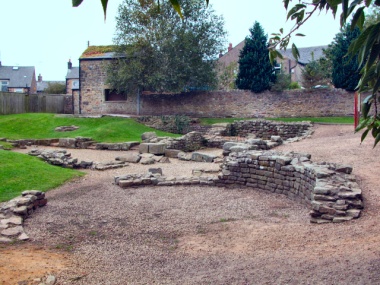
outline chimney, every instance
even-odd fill
[[[228,49],[228,53],[229,52],[233,49],[232,44],[233,43],[229,43]]]
[[[71,58],[70,60],[69,58],[68,65],[68,69],[70,69],[71,71],[72,67]]]
[[[219,53],[219,57],[220,59],[223,55],[222,51],[220,51]]]
[[[2,65],[0,60],[0,62],[0,68]]]
[[[42,77],[40,73],[38,76],[38,82],[42,82]]]

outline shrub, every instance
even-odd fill
[[[300,89],[301,87],[298,82],[291,82],[289,86],[289,89],[293,89],[291,90],[296,89]]]
[[[291,79],[291,75],[289,74],[279,73],[281,74],[277,74],[276,78],[276,82],[271,84],[271,86],[270,90],[276,92],[281,92],[285,90],[290,89]]]

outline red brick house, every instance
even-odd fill
[[[323,56],[323,49],[327,48],[327,46],[316,46],[314,47],[298,48],[300,54],[300,58],[296,61],[292,54],[291,50],[278,50],[283,55],[283,59],[276,59],[279,64],[278,68],[285,74],[291,74],[292,81],[302,83],[302,71],[303,67],[313,60],[317,60]],[[229,45],[228,50],[225,54],[221,54],[218,60],[219,68],[219,72],[223,71],[230,65],[238,62],[240,53],[244,46],[245,42],[244,40],[234,47],[233,48],[231,42]]]

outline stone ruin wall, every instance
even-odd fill
[[[259,138],[264,139],[269,139],[273,136],[280,136],[284,140],[297,137],[303,137],[312,127],[311,123],[307,122],[303,122],[287,123],[279,122],[264,120],[250,120],[248,121],[237,121],[231,124],[230,133],[225,135],[229,135],[246,137],[252,134]]]
[[[28,218],[35,210],[46,205],[48,200],[45,198],[45,194],[41,191],[33,190],[23,191],[21,196],[15,198],[7,202],[0,203],[0,242],[11,242],[15,239],[22,241],[28,240],[29,238],[24,231],[23,224],[24,220]]]
[[[363,210],[362,194],[361,190],[356,182],[355,176],[351,174],[352,168],[348,166],[329,164],[318,164],[310,162],[310,156],[296,155],[279,155],[275,153],[252,152],[248,152],[244,154],[231,154],[223,165],[222,171],[215,185],[240,185],[285,195],[292,199],[296,199],[310,206],[312,210],[310,214],[311,218],[311,222],[318,223],[347,221],[359,217],[362,208]]]
[[[311,208],[310,219],[311,223],[337,223],[351,220],[359,217],[363,208],[362,194],[353,174],[351,176],[352,168],[348,166],[331,164],[321,164],[311,163],[309,155],[295,154],[283,154],[271,152],[255,151],[241,153],[233,153],[225,159],[220,175],[212,177],[188,177],[168,178],[160,175],[149,173],[145,175],[131,175],[115,177],[115,183],[123,188],[152,185],[160,186],[193,185],[228,187],[248,187],[256,190],[272,192],[285,195],[290,198],[300,201]]]
[[[253,134],[258,138],[269,139],[273,136],[280,136],[283,140],[302,137],[305,137],[312,133],[312,124],[308,122],[292,123],[277,122],[264,120],[249,120],[247,121],[238,121],[231,124],[226,124],[222,127],[217,127],[217,132],[213,133],[212,129],[208,129],[209,133],[193,132],[187,134],[181,137],[172,139],[167,144],[167,149],[176,149],[188,152],[200,149],[204,147],[222,148],[224,143],[231,140],[231,138],[224,138],[220,136],[239,136],[246,137]],[[60,147],[69,148],[87,148],[95,146],[98,149],[123,150],[127,150],[131,147],[130,143],[119,143],[113,144],[97,143],[90,138],[77,137],[77,138],[46,139],[32,140],[6,140],[16,146],[37,145],[42,145],[47,146],[56,144]],[[136,145],[135,141],[132,145]]]

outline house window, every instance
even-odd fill
[[[282,69],[282,64],[278,63],[274,66],[274,70],[276,74],[277,74],[281,73]]]
[[[79,80],[75,80],[73,81],[72,82],[72,89],[79,89]]]
[[[24,93],[24,88],[15,88],[14,87],[13,92],[18,93]]]
[[[9,81],[5,80],[1,80],[0,84],[1,83],[0,87],[1,87],[0,91],[5,92],[9,91],[8,90],[8,87]]]
[[[123,92],[120,93],[113,89],[104,89],[105,102],[106,101],[126,101],[127,99],[127,94]]]

